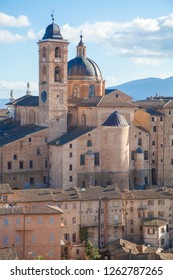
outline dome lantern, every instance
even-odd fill
[[[58,25],[54,23],[54,17],[52,13],[51,15],[52,19],[52,23],[49,25],[47,27],[45,31],[45,33],[43,37],[42,36],[42,40],[55,39],[63,39],[62,35],[61,35],[59,26]]]

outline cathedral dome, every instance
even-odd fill
[[[80,37],[80,41],[77,47],[77,53],[76,57],[68,62],[68,79],[71,80],[102,80],[102,75],[100,70],[98,66],[94,61],[87,57],[86,56],[86,48],[82,40],[82,34]]]
[[[84,57],[75,57],[75,58],[69,61],[68,64],[68,79],[72,79],[70,80],[77,79],[86,79],[95,80],[102,79],[102,75],[100,70],[97,64],[92,60],[88,58]]]
[[[42,38],[43,40],[52,39],[62,39],[62,35],[61,35],[59,26],[53,22],[51,23],[53,24],[48,25],[45,31],[45,33],[43,37]]]

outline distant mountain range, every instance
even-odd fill
[[[0,99],[0,109],[2,109],[7,108],[5,104],[9,102],[9,99]]]
[[[138,100],[145,99],[148,97],[159,95],[157,96],[166,96],[173,97],[173,77],[165,78],[167,79],[153,78],[152,77],[148,78],[135,80],[122,84],[114,86],[107,88],[108,89],[118,89],[131,96],[134,100]],[[0,109],[5,108],[6,108],[5,104],[9,102],[9,99],[0,99]]]
[[[169,96],[173,97],[173,77],[170,77],[165,79],[155,78],[147,78],[143,79],[135,80],[122,84],[110,87],[108,88],[111,89],[118,89],[129,95],[135,100],[137,100],[146,99],[147,97],[159,95],[157,96]]]

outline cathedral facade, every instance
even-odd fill
[[[7,105],[10,117],[0,123],[1,130],[0,141],[0,183],[8,183],[14,188],[47,187],[66,189],[73,187],[85,189],[89,186],[99,186],[104,187],[117,184],[120,190],[139,188],[143,189],[153,185],[165,186],[173,183],[172,171],[173,161],[173,127],[172,122],[173,106],[170,100],[155,99],[138,102],[134,102],[130,96],[118,90],[105,90],[105,83],[99,66],[87,56],[87,50],[81,34],[76,50],[76,57],[68,62],[68,41],[62,37],[59,26],[53,22],[47,26],[43,38],[38,42],[39,56],[39,96],[32,96],[28,84],[26,95],[17,99],[12,99]]]

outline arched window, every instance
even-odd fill
[[[56,47],[55,50],[55,58],[60,58],[61,56],[61,49],[58,47]]]
[[[59,66],[57,66],[56,68],[55,66],[54,75],[54,81],[56,82],[60,82],[61,80],[61,71]]]
[[[87,147],[91,147],[92,145],[92,140],[87,140]]]
[[[140,137],[138,140],[138,146],[142,146],[142,139]]]
[[[86,125],[86,115],[83,113],[81,116],[81,125]]]
[[[42,56],[42,58],[46,58],[46,47],[43,47]]]
[[[95,96],[95,86],[94,85],[90,85],[89,88],[89,93],[88,97],[90,98],[94,96]]]

